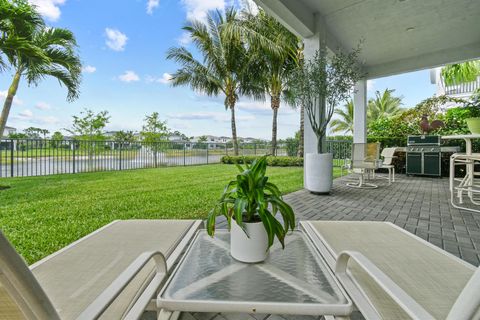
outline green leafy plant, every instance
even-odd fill
[[[268,236],[268,247],[272,246],[276,236],[284,248],[284,240],[285,236],[289,230],[293,230],[295,226],[295,216],[293,210],[287,203],[283,201],[281,192],[276,185],[268,181],[268,177],[265,176],[267,166],[266,155],[254,161],[251,165],[246,164],[245,168],[237,164],[240,173],[236,177],[236,179],[229,182],[225,188],[220,200],[210,212],[207,219],[207,230],[209,235],[213,236],[215,231],[215,220],[217,216],[224,215],[227,219],[229,227],[231,227],[232,219],[245,231],[245,223],[258,222],[262,221]],[[275,217],[277,213],[281,214],[284,224],[282,225]]]
[[[466,83],[475,81],[480,74],[480,60],[474,61],[468,61],[463,63],[455,64],[451,64],[446,66],[442,69],[441,74],[444,79],[446,85],[452,85]]]
[[[337,106],[350,100],[355,84],[365,76],[359,63],[361,49],[360,45],[356,48],[349,52],[344,52],[340,50],[330,58],[328,51],[324,49],[317,50],[311,59],[299,64],[299,66],[293,74],[294,80],[291,88],[293,93],[296,105],[304,107],[306,115],[310,122],[311,127],[317,138],[317,152],[322,153],[326,151],[323,145],[323,139],[327,132],[327,128]]]

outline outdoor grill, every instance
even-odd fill
[[[441,176],[441,164],[442,152],[458,152],[459,147],[441,147],[441,137],[437,135],[422,135],[418,136],[409,136],[407,141],[406,158],[406,175]]]

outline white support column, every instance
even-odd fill
[[[354,99],[354,111],[353,142],[356,143],[367,143],[367,80],[363,79],[358,82],[355,87]]]
[[[313,130],[306,112],[305,110],[304,127],[304,157],[308,153],[317,153],[317,138]],[[305,59],[307,60],[313,58],[316,52],[320,47],[320,41],[321,43],[319,32],[313,36],[304,40],[305,47],[304,51]]]
[[[314,35],[308,38],[304,38],[304,55],[306,60],[313,58],[315,54],[321,47],[325,48],[326,44],[326,37],[327,33],[322,21],[319,17],[315,16],[316,27],[316,31]],[[316,135],[313,130],[307,115],[305,111],[304,128],[304,158],[307,153],[318,153],[317,146],[318,144]],[[325,109],[325,104],[323,99],[318,99],[323,103],[319,103],[317,107]],[[304,175],[304,184],[306,180]],[[323,146],[325,149],[325,142]],[[320,115],[320,112],[316,113]],[[305,175],[305,169],[304,172]]]

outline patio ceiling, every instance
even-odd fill
[[[369,79],[438,66],[448,63],[480,58],[480,30],[479,26],[480,0],[308,0],[255,0],[259,5],[272,14],[293,31],[304,38],[312,37],[317,31],[316,26],[325,25],[326,43],[331,50],[339,48],[349,49],[355,47],[360,39],[364,40],[362,58]]]

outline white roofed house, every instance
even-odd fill
[[[17,129],[13,127],[6,126],[4,130],[3,136],[4,137],[0,136],[0,140],[1,138],[8,139],[9,135],[17,133]],[[0,150],[4,149],[9,148],[10,142],[4,141],[0,141]],[[13,141],[13,146],[14,150],[17,150],[17,143],[14,139]]]
[[[225,144],[229,142],[231,140],[229,137],[221,136],[220,137],[211,135],[204,135],[200,136],[197,136],[192,139],[191,138],[191,142],[196,143],[205,143],[207,144],[209,149],[216,149],[225,148]]]
[[[180,135],[170,135],[168,138],[169,141],[174,142],[185,142],[186,140]]]
[[[3,136],[4,137],[6,138],[7,137],[11,134],[13,134],[17,133],[17,129],[13,127],[6,126],[4,131]]]
[[[250,144],[252,143],[254,143],[259,140],[251,137],[246,137],[248,138],[243,138],[240,140],[244,143]]]

